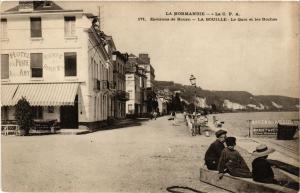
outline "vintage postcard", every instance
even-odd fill
[[[1,1],[1,10],[1,190],[5,192],[299,192],[299,104],[300,83],[299,16],[299,2],[267,1],[66,1],[45,1]]]

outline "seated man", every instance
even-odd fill
[[[221,153],[225,147],[223,143],[225,142],[226,136],[227,131],[223,130],[218,130],[215,134],[217,138],[209,147],[205,154],[205,164],[206,164],[208,169],[211,170],[217,170],[218,162],[219,164],[219,159],[221,155]]]
[[[267,183],[277,183],[277,182],[274,178],[274,174],[270,164],[267,160],[267,158],[269,154],[274,152],[275,150],[271,148],[270,149],[265,145],[259,145],[253,153],[254,154],[252,154],[255,158],[252,163],[252,172],[253,180],[258,182]]]
[[[218,169],[219,172],[223,174],[228,173],[233,176],[238,177],[251,178],[251,172],[243,158],[238,151],[237,152],[234,148],[236,145],[236,138],[234,137],[227,137],[225,141],[227,147],[223,149],[219,162]]]

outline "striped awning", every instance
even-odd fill
[[[12,100],[15,93],[17,89],[18,85],[1,85],[1,105],[4,106],[12,106],[14,105],[13,100]]]
[[[17,101],[23,97],[29,102],[31,106],[57,106],[70,105],[74,105],[75,98],[78,89],[79,83],[38,83],[34,84],[29,84],[7,85],[2,85],[1,90],[1,102],[2,106],[12,106],[19,102]],[[12,90],[16,85],[16,88],[13,95],[7,96],[4,97],[5,100],[2,99],[5,94],[6,96],[6,90]]]

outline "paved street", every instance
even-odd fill
[[[215,138],[202,136],[191,137],[188,130],[185,126],[173,126],[171,122],[166,119],[169,117],[160,117],[156,121],[152,120],[142,122],[142,125],[118,129],[100,131],[84,135],[55,135],[22,137],[6,136],[2,136],[2,191],[62,191],[127,192],[166,192],[166,188],[172,186],[186,186],[204,192],[220,192],[221,190],[199,181],[199,168],[202,162],[207,145]]]

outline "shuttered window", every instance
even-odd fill
[[[76,33],[75,26],[75,21],[76,21],[75,17],[66,17],[64,18],[65,22],[65,29],[64,27],[65,31],[64,29],[65,33],[65,36],[75,36],[75,31]]]
[[[31,24],[31,37],[42,37],[41,21],[41,18],[30,18]]]
[[[3,18],[1,20],[1,30],[0,34],[1,32],[1,37],[2,39],[6,39],[7,37],[7,19]]]
[[[7,54],[2,54],[1,57],[1,79],[8,79],[9,77],[9,55]]]
[[[65,76],[76,76],[77,74],[77,65],[76,52],[68,52],[64,54],[65,66]]]
[[[31,53],[30,55],[31,63],[30,61],[31,71],[31,77],[43,77],[43,67],[42,63],[43,65],[42,53]]]

